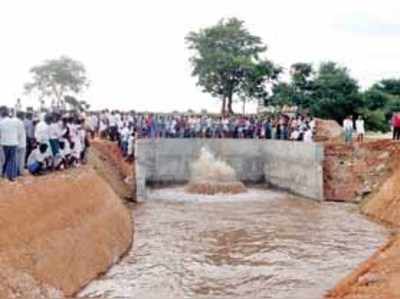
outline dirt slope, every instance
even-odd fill
[[[118,260],[121,255],[129,248],[132,238],[132,229],[130,213],[124,206],[120,199],[103,179],[90,167],[81,168],[41,177],[27,177],[14,184],[2,181],[0,185],[0,262],[2,269],[0,276],[0,298],[42,299],[47,298],[55,299],[61,296],[60,290],[67,296],[72,295]]]
[[[400,236],[399,232],[400,224],[400,158],[397,153],[393,158],[391,162],[392,173],[382,185],[377,192],[371,195],[361,208],[362,212],[375,220],[386,224],[393,228],[394,234],[384,247],[381,248],[369,259],[358,267],[353,273],[338,284],[327,296],[327,298],[344,299],[396,299],[400,298]]]
[[[392,161],[396,159],[400,154],[400,144],[389,140],[377,140],[373,141],[369,141],[361,145],[357,144],[354,146],[348,146],[342,143],[328,143],[324,144],[325,149],[324,172],[324,194],[326,200],[335,201],[359,202],[368,195],[377,191],[383,183],[394,170]]]
[[[125,161],[117,145],[111,142],[103,140],[96,140],[92,142],[89,157],[89,165],[93,167],[100,176],[107,181],[107,182],[120,197],[127,200],[135,200],[135,185],[133,181],[133,170],[134,168],[132,164]]]

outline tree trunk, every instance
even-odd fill
[[[224,96],[222,99],[222,103],[221,112],[222,116],[225,116],[226,110],[226,99]]]
[[[228,108],[227,106],[228,114],[230,115],[234,114],[234,112],[232,106],[232,96],[231,94],[228,98],[228,104],[227,102]]]
[[[245,115],[246,107],[246,101],[247,100],[243,99],[242,108],[242,114]]]

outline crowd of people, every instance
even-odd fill
[[[312,142],[316,123],[313,119],[298,115],[291,117],[284,114],[276,116],[239,116],[225,117],[210,115],[161,114],[109,111],[80,113],[74,112],[45,112],[23,111],[0,106],[0,168],[2,176],[12,181],[27,172],[33,175],[39,175],[51,171],[77,167],[86,162],[87,151],[90,146],[90,140],[96,136],[118,143],[124,156],[128,160],[134,160],[134,146],[136,138],[236,138],[240,139],[249,138],[286,140]]]
[[[93,118],[92,125],[99,123],[99,131],[101,136],[110,136],[110,140],[115,140],[120,136],[130,135],[127,132],[135,133],[138,138],[236,138],[241,139],[245,138],[274,139],[299,141],[312,142],[313,135],[315,128],[315,121],[311,118],[307,118],[303,116],[299,115],[292,117],[284,114],[276,116],[237,116],[227,117],[208,115],[157,114],[121,113],[117,111],[104,111],[98,114],[92,113],[90,118]]]
[[[78,114],[42,113],[36,114],[32,112],[13,111],[5,107],[0,107],[0,168],[2,172],[2,176],[12,181],[24,174],[27,169],[32,175],[39,175],[49,171],[66,169],[72,167],[77,167],[85,163],[87,150],[90,145],[84,124],[84,119]]]

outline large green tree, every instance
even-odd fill
[[[394,112],[400,112],[400,80],[396,79],[384,79],[379,81],[363,93],[363,106],[360,110],[360,114],[364,116],[368,128],[373,130],[386,131],[390,130],[389,122]]]
[[[373,88],[377,90],[391,95],[400,96],[400,79],[396,79],[392,78],[393,79],[384,79],[380,81],[373,85]]]
[[[86,73],[86,70],[83,64],[66,56],[62,56],[57,59],[46,60],[42,64],[35,66],[30,69],[30,73],[32,74],[32,78],[31,82],[25,84],[25,92],[30,93],[36,91],[39,95],[39,100],[43,101],[46,99],[50,99],[55,102],[55,106],[59,108],[63,106],[63,102],[66,95],[76,95],[88,87],[89,83]]]
[[[317,72],[313,81],[312,93],[312,102],[310,105],[311,111],[316,115],[323,118],[329,118],[334,119],[341,123],[344,118],[349,115],[356,115],[359,107],[362,106],[362,100],[359,91],[359,87],[357,81],[351,77],[347,68],[340,66],[333,62],[326,62],[321,64]]]
[[[363,104],[359,91],[359,87],[357,81],[350,76],[347,68],[340,66],[333,62],[324,62],[319,67],[317,71],[314,71],[312,65],[307,63],[297,63],[292,65],[290,69],[290,78],[289,82],[280,82],[272,87],[272,94],[268,100],[269,104],[282,106],[283,105],[295,105],[304,110],[309,110],[313,114],[318,117],[334,119],[340,122],[348,115],[356,115],[358,110]]]
[[[281,106],[286,105],[295,105],[301,108],[309,108],[312,102],[313,78],[314,71],[311,64],[305,63],[294,63],[290,68],[290,82],[279,82],[273,85],[272,90],[272,94],[268,99],[266,104],[271,105]]]
[[[192,75],[198,78],[197,84],[203,88],[203,91],[221,99],[222,103],[221,113],[233,113],[232,105],[234,96],[244,95],[251,97],[259,93],[261,86],[269,77],[274,75],[279,70],[268,60],[260,56],[268,49],[259,37],[250,33],[245,27],[243,21],[235,18],[226,20],[222,20],[214,26],[203,29],[196,32],[191,32],[187,35],[186,40],[189,49],[194,53],[190,60],[193,67]],[[245,82],[250,79],[253,82]],[[257,92],[253,93],[256,88]]]

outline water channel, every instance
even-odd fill
[[[326,290],[332,287],[358,264],[371,255],[378,246],[382,245],[387,235],[386,230],[359,215],[355,205],[320,203],[279,192],[251,188],[247,193],[235,195],[218,195],[214,196],[186,194],[183,188],[167,188],[152,191],[149,200],[134,207],[132,211],[135,223],[134,245],[129,254],[103,277],[92,283],[80,294],[90,298],[125,299],[179,299],[183,298],[208,299],[256,299],[260,298],[289,299],[308,299],[321,298]]]

